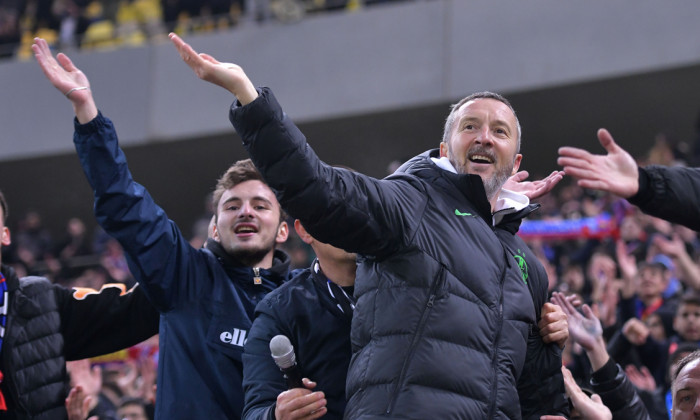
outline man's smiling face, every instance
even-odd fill
[[[284,242],[287,238],[287,223],[280,220],[281,209],[274,194],[266,184],[257,180],[249,180],[238,184],[223,193],[217,207],[217,218],[214,230],[214,239],[218,241],[228,253],[235,257],[248,266],[259,265],[264,268],[269,268],[272,263],[272,257],[276,244]]]
[[[517,153],[519,135],[517,122],[515,116],[508,105],[496,99],[488,98],[477,98],[463,104],[457,111],[457,115],[449,137],[446,142],[440,144],[440,154],[448,158],[458,173],[481,175],[488,199],[497,195],[505,181],[518,170],[522,156]]]

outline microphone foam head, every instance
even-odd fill
[[[285,369],[295,365],[295,358],[294,349],[289,339],[283,335],[277,335],[270,340],[270,350],[273,358],[278,367]]]

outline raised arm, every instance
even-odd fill
[[[72,62],[66,55],[60,53],[54,58],[45,40],[37,37],[32,48],[39,64],[46,77],[73,105],[77,120],[73,139],[80,162],[95,195],[95,215],[100,225],[113,237],[118,240],[126,252],[130,270],[154,304],[161,310],[169,310],[183,300],[196,296],[204,289],[202,280],[192,281],[195,277],[189,274],[197,271],[206,257],[190,246],[179,230],[160,207],[155,203],[144,187],[134,181],[128,168],[125,155],[119,147],[116,130],[110,120],[100,114],[93,98],[88,78]],[[193,291],[189,295],[185,290]]]
[[[639,191],[638,172],[638,166],[630,154],[616,144],[613,138],[606,129],[600,129],[597,134],[600,144],[607,150],[607,155],[595,155],[585,150],[572,147],[563,147],[559,149],[558,164],[563,167],[566,174],[572,176],[578,180],[578,185],[582,187],[610,192],[624,198],[630,198]]]
[[[57,54],[56,58],[54,58],[46,41],[40,38],[35,38],[32,47],[35,57],[47,79],[63,94],[69,99],[73,106],[77,119],[81,124],[85,124],[97,117],[98,111],[91,92],[89,80],[82,71],[75,66],[68,56],[62,53]]]
[[[170,38],[183,59],[199,78],[222,87],[235,95],[239,102],[232,105],[229,117],[255,165],[265,180],[275,191],[280,204],[290,216],[300,219],[309,232],[320,241],[351,252],[361,252],[366,255],[381,256],[386,255],[413,238],[423,210],[427,206],[428,198],[424,192],[425,185],[415,177],[397,176],[390,182],[369,177],[349,170],[332,167],[322,162],[308,144],[304,135],[285,113],[269,88],[256,89],[240,67],[234,64],[220,62],[206,54],[199,54],[176,35],[171,34]]]

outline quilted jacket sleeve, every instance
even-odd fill
[[[416,224],[408,214],[419,215],[427,199],[421,192],[421,184],[408,179],[401,181],[378,180],[352,171],[332,167],[322,162],[307,143],[305,137],[284,113],[270,90],[264,87],[255,101],[244,106],[233,105],[230,112],[230,120],[241,137],[249,154],[269,185],[274,189],[283,208],[292,216],[300,219],[308,231],[319,240],[349,251],[378,256],[387,254],[410,238]]]
[[[650,166],[639,170],[639,190],[637,194],[629,199],[630,203],[640,207],[645,213],[683,225],[695,230],[700,230],[700,168]]]

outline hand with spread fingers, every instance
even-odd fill
[[[177,35],[173,33],[169,33],[169,38],[175,46],[184,62],[192,69],[199,78],[224,88],[234,94],[241,103],[245,105],[253,101],[258,95],[254,85],[246,75],[241,67],[235,64],[231,63],[220,62],[210,55],[203,53],[198,53],[188,44]]]
[[[605,129],[600,129],[597,134],[600,144],[607,150],[607,155],[596,155],[582,149],[571,147],[560,147],[559,152],[558,164],[563,167],[566,174],[578,179],[578,185],[582,187],[610,192],[624,198],[630,198],[639,191],[638,167],[633,157],[626,151],[617,145],[610,133]]]
[[[544,179],[533,181],[525,181],[529,176],[528,172],[523,170],[518,172],[510,177],[503,186],[504,189],[520,193],[527,196],[531,200],[539,198],[547,194],[563,179],[564,171],[554,171]]]
[[[57,54],[55,59],[46,40],[39,38],[35,38],[32,47],[35,57],[47,79],[63,94],[70,100],[73,105],[78,121],[82,124],[89,122],[97,116],[98,112],[90,88],[90,84],[88,79],[82,71],[75,66],[68,56],[62,53]]]
[[[554,292],[551,301],[561,307],[562,311],[568,316],[569,333],[573,341],[583,347],[586,352],[594,371],[599,369],[607,363],[610,358],[602,335],[603,331],[600,320],[594,314],[592,309],[587,305],[582,306],[583,315],[576,309],[572,303],[573,297],[567,297],[562,293],[558,292]]]

